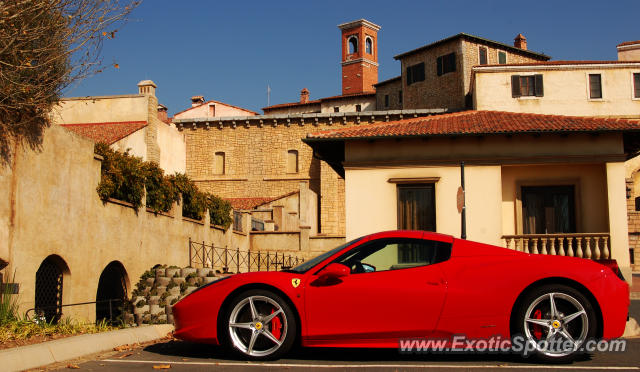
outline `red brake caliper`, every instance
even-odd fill
[[[539,324],[534,324],[533,327],[533,334],[537,340],[542,339],[542,326],[538,325]],[[533,318],[538,319],[542,319],[542,310],[538,309],[533,313]]]
[[[272,319],[271,324],[271,332],[276,339],[280,340],[281,338],[281,331],[282,325],[281,321],[278,316],[277,316]],[[272,310],[271,312],[272,314],[276,311]]]

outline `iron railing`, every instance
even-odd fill
[[[51,310],[51,309],[59,311],[59,315],[58,319],[54,319],[52,323],[56,323],[61,318],[62,314],[61,308],[65,307],[69,307],[85,305],[96,304],[104,304],[108,303],[109,315],[109,319],[112,324],[114,321],[114,312],[122,313],[122,309],[118,309],[118,307],[114,307],[114,304],[120,304],[121,307],[124,302],[124,299],[109,299],[105,300],[95,301],[76,303],[58,305],[44,306],[36,307],[28,309],[25,313],[25,319],[31,321],[38,323],[46,321],[45,316],[45,310]],[[29,314],[33,311],[33,315]]]
[[[204,242],[196,242],[189,239],[189,267],[211,268],[222,273],[229,273],[233,270],[235,273],[257,271],[276,271],[291,268],[305,261],[299,257],[276,252],[261,252],[243,251],[238,248],[232,249],[225,247],[215,247],[213,244],[209,245]]]

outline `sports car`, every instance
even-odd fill
[[[615,263],[606,266],[591,260],[572,257],[531,254],[424,231],[390,231],[370,235],[353,240],[290,269],[274,272],[254,272],[231,275],[201,287],[174,305],[175,337],[190,341],[223,345],[246,359],[275,359],[284,355],[296,344],[306,347],[398,348],[400,340],[427,339],[453,340],[455,335],[471,340],[501,337],[512,341],[517,334],[533,347],[533,353],[546,360],[565,361],[573,359],[589,339],[610,339],[622,336],[628,316],[629,289]],[[559,348],[546,347],[552,341],[565,346]]]

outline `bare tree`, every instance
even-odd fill
[[[58,101],[64,89],[90,75],[101,71],[106,67],[101,58],[101,49],[104,41],[115,37],[117,28],[140,2],[136,0],[0,0],[0,167],[9,164],[15,150],[20,146],[27,145],[33,149],[40,149],[43,132],[51,123],[51,109]]]

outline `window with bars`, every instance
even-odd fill
[[[602,86],[601,75],[599,74],[589,74],[589,98],[592,99],[601,99],[602,97]]]
[[[640,98],[640,73],[635,73],[633,74],[634,94],[634,98]]]
[[[424,62],[423,62],[410,66],[406,67],[407,85],[411,85],[411,84],[425,80],[425,67]]]
[[[443,75],[447,73],[454,72],[456,71],[456,58],[455,53],[451,53],[443,56],[437,57],[437,75],[439,76]]]
[[[531,96],[541,97],[544,95],[543,86],[543,75],[540,74],[536,75],[528,75],[524,76],[518,75],[511,75],[512,91],[512,97]]]

